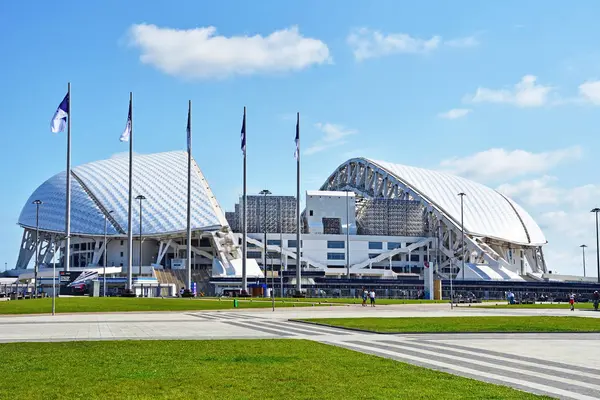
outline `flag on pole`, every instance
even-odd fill
[[[69,114],[69,95],[68,92],[58,107],[55,113],[51,122],[51,129],[52,133],[58,133],[64,131],[67,122],[67,118]]]
[[[188,110],[188,116],[186,132],[187,132],[187,148],[189,153],[191,150],[191,104]]]
[[[246,115],[245,110],[244,108],[243,122],[241,130],[241,149],[244,155],[246,154]]]
[[[120,140],[121,142],[125,142],[129,141],[131,132],[132,124],[132,104],[130,99],[129,108],[129,109],[127,121],[125,129],[121,135]]]
[[[299,115],[298,117],[296,127],[296,131],[295,142],[296,146],[294,154],[295,159],[298,160],[299,158],[299,151],[300,153],[299,144]]]

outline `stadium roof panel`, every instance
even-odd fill
[[[186,231],[187,196],[187,152],[180,151],[133,156],[133,196],[142,195],[147,198],[143,202],[143,217],[142,226],[144,235],[158,235]],[[118,157],[77,166],[72,171],[72,196],[71,225],[72,233],[92,235],[102,235],[104,231],[104,212],[112,210],[115,224],[109,223],[108,234],[118,234],[117,227],[126,232],[128,225],[128,157]],[[50,178],[36,189],[24,206],[19,219],[19,224],[25,227],[35,228],[35,205],[30,203],[37,198],[45,202],[40,208],[40,229],[49,231],[64,232],[65,226],[65,199],[66,173],[62,172]],[[193,160],[192,169],[192,230],[215,230],[227,225],[224,215],[198,166]],[[139,233],[139,202],[136,200],[133,206],[132,227],[134,234]]]
[[[535,221],[520,205],[493,189],[473,181],[444,172],[424,169],[368,159],[363,159],[386,171],[421,195],[426,200],[460,224],[461,218],[461,207],[459,193],[463,191],[466,195],[464,199],[464,223],[465,231],[472,235],[494,238],[515,243],[534,245],[542,245],[546,243],[546,239],[542,231]]]

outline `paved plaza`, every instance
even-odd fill
[[[522,309],[481,309],[462,307],[451,310],[447,304],[382,306],[374,308],[357,306],[329,307],[283,308],[274,311],[261,309],[196,312],[78,314],[63,315],[9,316],[0,317],[0,342],[39,341],[162,339],[243,339],[277,338],[308,339],[489,382],[506,385],[532,392],[567,399],[598,399],[600,395],[600,333],[588,334],[559,333],[523,334],[388,334],[362,333],[289,321],[295,318],[355,317],[370,316],[376,317],[429,316],[522,315],[574,315],[580,317],[599,318],[600,314],[589,311]]]

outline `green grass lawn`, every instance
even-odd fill
[[[105,298],[77,297],[62,297],[56,299],[56,312],[61,313],[95,312],[158,311],[180,311],[233,309],[233,299],[193,299],[171,298],[167,299],[155,298],[132,298],[110,297]],[[52,306],[52,298],[43,299],[17,300],[0,302],[0,314],[25,314],[50,313]],[[239,299],[239,308],[271,308],[271,301],[243,300]],[[313,306],[309,303],[297,303],[276,301],[276,307],[290,307]]]
[[[231,340],[227,341],[151,341],[24,343],[0,344],[2,359],[2,383],[0,387],[0,398],[5,399],[256,399],[272,398],[290,400],[299,399],[437,399],[441,398],[480,399],[548,399],[501,386],[494,385],[314,342],[298,340]]]
[[[287,301],[302,302],[319,302],[323,303],[344,304],[361,304],[363,299],[347,298],[284,298],[283,300]],[[445,303],[449,304],[449,300],[426,300],[404,299],[390,299],[378,298],[376,301],[377,305],[384,305],[407,304],[424,304]]]
[[[493,308],[524,308],[551,309],[569,309],[571,306],[567,303],[547,303],[525,304],[518,304],[510,305],[505,302],[499,301],[495,302],[490,302],[486,305],[478,304],[474,304],[470,307]],[[593,302],[588,302],[586,303],[575,303],[575,309],[593,309]],[[459,307],[467,306],[469,305],[460,304]]]
[[[419,317],[413,318],[409,317],[393,318],[341,318],[307,319],[305,321],[334,326],[367,330],[376,332],[389,333],[393,332],[404,333],[414,332],[425,333],[454,332],[583,332],[600,332],[600,319],[575,317],[517,316],[471,316],[467,317]]]

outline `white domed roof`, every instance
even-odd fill
[[[464,192],[464,230],[471,235],[493,238],[515,243],[533,245],[542,245],[547,243],[542,231],[533,219],[520,205],[493,189],[470,180],[443,172],[407,166],[385,162],[364,159],[386,171],[405,185],[412,189],[433,206],[445,213],[456,222],[460,224],[461,218],[461,207],[459,193]]]
[[[72,173],[71,230],[73,234],[100,235],[104,234],[104,214],[112,209],[114,222],[109,222],[108,234],[126,235],[128,225],[128,156],[89,163],[73,168]],[[143,217],[142,226],[144,235],[157,235],[184,232],[186,228],[187,202],[187,152],[177,151],[145,155],[133,155],[133,198],[141,194],[147,198],[143,202]],[[19,219],[19,224],[25,227],[35,228],[36,205],[31,204],[36,198],[44,202],[40,207],[39,225],[41,230],[61,232],[65,232],[66,173],[62,172],[49,179],[36,189],[24,206]],[[224,215],[198,166],[193,160],[192,169],[192,230],[215,230],[227,225]],[[132,228],[134,233],[139,233],[139,201],[134,199]]]

